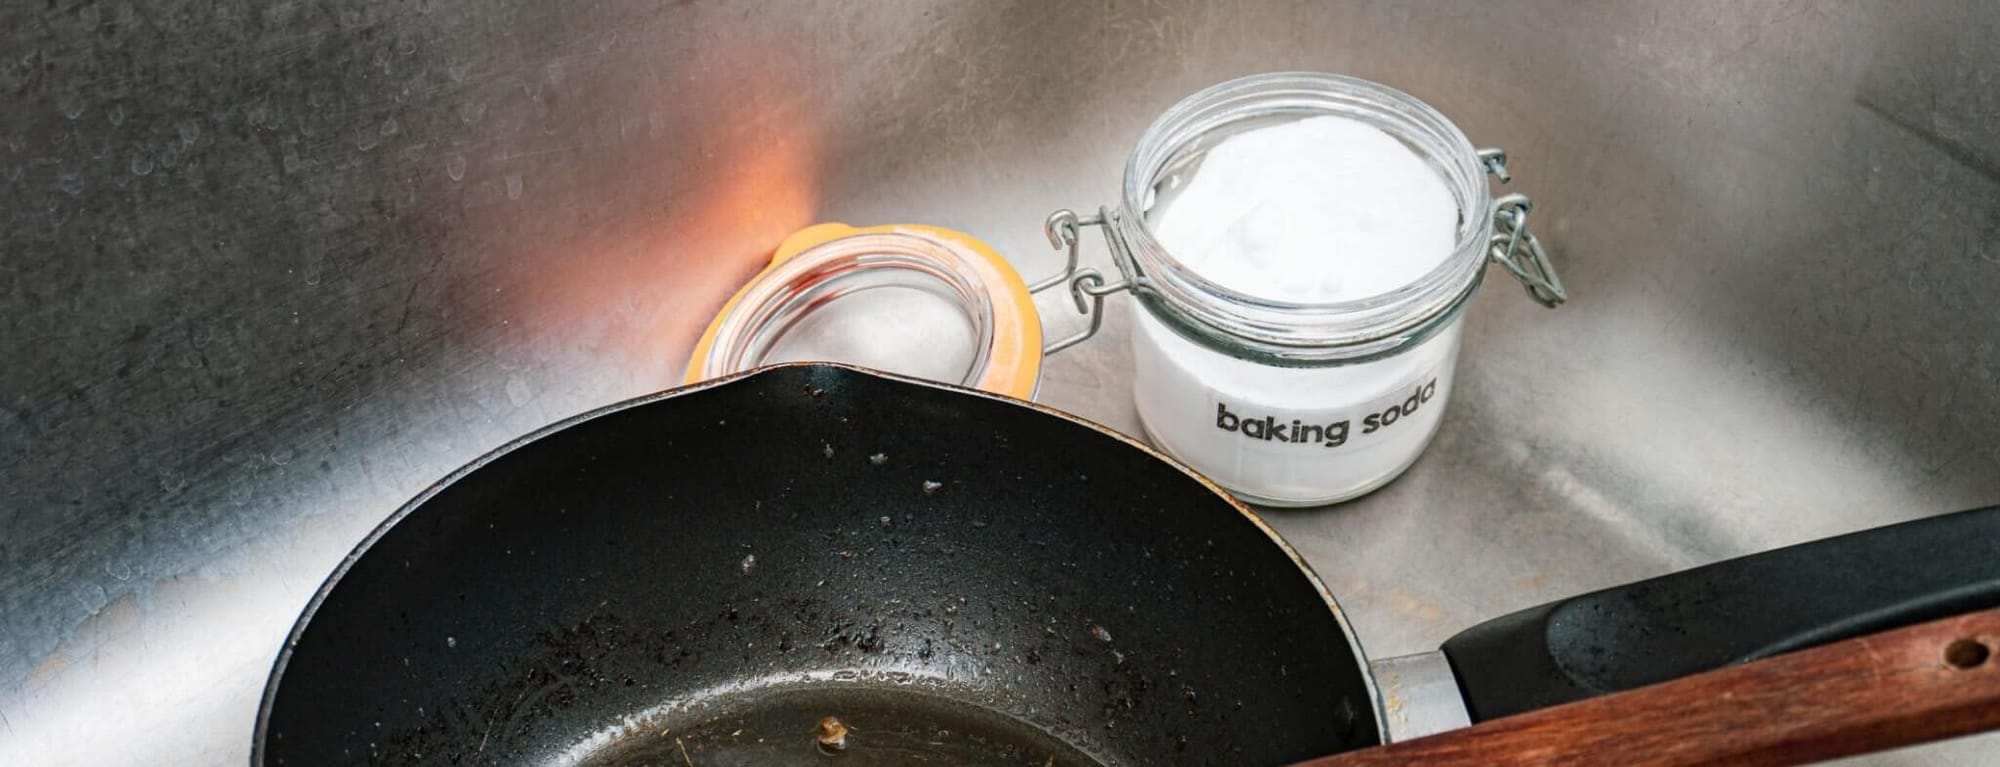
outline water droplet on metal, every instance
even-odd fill
[[[466,159],[460,154],[453,154],[447,159],[446,166],[447,174],[452,181],[461,181],[466,171],[467,163]]]
[[[507,195],[510,200],[517,200],[521,197],[523,189],[523,180],[520,173],[512,173],[507,175],[505,179],[507,191]]]

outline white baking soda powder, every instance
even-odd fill
[[[1240,133],[1219,142],[1191,172],[1161,180],[1159,201],[1146,219],[1165,251],[1202,277],[1237,294],[1297,303],[1345,302],[1381,295],[1418,281],[1453,255],[1459,222],[1458,204],[1441,175],[1402,142],[1363,122],[1322,115]],[[1135,312],[1135,400],[1155,444],[1248,500],[1281,505],[1309,505],[1353,498],[1388,482],[1414,462],[1434,434],[1448,396],[1461,332],[1456,319],[1417,347],[1372,362],[1324,367],[1278,367],[1240,359],[1188,340],[1143,309]]]

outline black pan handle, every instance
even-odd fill
[[[1625,690],[1834,641],[1970,611],[2000,606],[2000,505],[1902,523],[1747,556],[1531,608],[1479,624],[1450,638],[1442,647],[1456,675],[1472,719],[1480,721]]]

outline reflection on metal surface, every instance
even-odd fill
[[[680,80],[601,73],[602,82],[579,83],[578,136],[528,138],[510,157],[591,158],[582,172],[555,175],[557,188],[523,191],[520,172],[507,176],[509,204],[468,208],[466,227],[498,239],[522,240],[510,257],[533,265],[537,272],[517,287],[475,277],[452,291],[470,302],[492,302],[501,322],[532,321],[540,327],[525,333],[548,338],[589,338],[596,352],[639,365],[656,386],[668,384],[721,301],[763,262],[785,236],[812,222],[819,209],[823,114],[804,75],[760,44],[697,48],[693,54],[703,75]],[[575,194],[587,194],[600,205],[568,232],[551,232],[536,220],[543,210],[568,208]],[[716,31],[733,37],[748,35],[749,20],[716,20]],[[610,123],[615,117],[620,136],[641,130],[637,115],[644,113],[647,141],[610,140]]]
[[[974,234],[1036,276],[1062,268],[1038,226],[1052,207],[1114,198],[1123,161],[1149,120],[1186,94],[1241,74],[1286,69],[1336,71],[1388,83],[1442,108],[1471,135],[1502,145],[1574,300],[1554,314],[1493,290],[1470,305],[1456,401],[1427,456],[1392,486],[1339,509],[1267,515],[1340,595],[1362,641],[1378,656],[1422,651],[1475,621],[1555,597],[1762,548],[2000,500],[2000,317],[1989,309],[2000,275],[1999,9],[1971,0],[1908,6],[1763,2],[1714,5],[1158,3],[696,2],[660,6],[487,2],[202,5],[168,2],[0,8],[0,386],[0,764],[242,763],[258,689],[288,623],[326,573],[374,524],[428,484],[495,445],[576,412],[671,384],[704,322],[784,233],[813,220],[928,221]],[[1048,360],[1043,402],[1135,434],[1123,312],[1110,312],[1096,341]],[[1990,764],[1990,738],[1863,760],[1878,766]],[[1065,299],[1047,298],[1042,313],[1075,321]]]
[[[1471,725],[1469,715],[1450,664],[1442,652],[1431,651],[1370,661],[1369,665],[1382,694],[1382,715],[1391,742],[1400,742]]]

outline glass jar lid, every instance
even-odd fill
[[[806,228],[789,237],[774,251],[771,263],[730,299],[697,343],[686,374],[689,383],[774,364],[805,361],[840,362],[1027,399],[1034,396],[1043,356],[1041,329],[1028,288],[1016,271],[990,247],[965,233],[921,225],[896,225],[859,228],[831,222]]]

